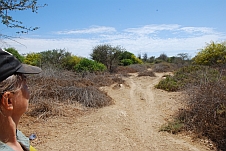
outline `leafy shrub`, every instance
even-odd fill
[[[104,64],[96,62],[96,61],[91,60],[84,58],[82,59],[81,60],[75,67],[74,66],[75,71],[80,72],[89,72],[102,71],[106,70],[106,66]]]
[[[81,57],[73,56],[75,55],[71,55],[66,57],[62,60],[64,69],[70,70],[74,70],[74,68],[78,63],[79,65],[79,62],[83,59]]]
[[[207,80],[216,81],[219,74],[219,71],[213,68],[208,67],[204,66],[190,65],[191,66],[186,66],[179,69],[180,70],[175,71],[173,76],[166,76],[166,78],[160,81],[155,87],[159,89],[162,89],[168,91],[176,91],[181,90],[185,88],[189,85],[197,85],[201,82],[205,82]],[[208,79],[207,77],[206,75],[208,75]]]
[[[121,62],[123,66],[127,66],[133,64],[133,61],[130,59],[125,59],[121,60]]]
[[[128,63],[133,64],[141,64],[142,62],[142,60],[136,57],[133,53],[126,51],[121,51],[119,58],[120,62],[125,62],[122,60],[126,60]],[[131,59],[132,63],[130,61]],[[130,60],[127,60],[128,59]]]
[[[35,66],[40,66],[41,64],[41,55],[38,53],[30,53],[28,54],[27,54],[25,58],[24,63]]]
[[[206,44],[208,45],[203,49],[196,55],[194,59],[194,63],[200,65],[221,65],[225,63],[226,63],[226,46],[225,42],[223,43],[217,43],[211,42],[210,44]]]
[[[73,55],[69,52],[65,52],[67,51],[63,50],[59,49],[61,50],[51,50],[45,51],[38,53],[28,53],[25,58],[24,63],[36,66],[42,66],[42,68],[45,68],[51,66],[54,68],[65,69],[70,70],[74,70],[74,66],[79,63],[82,58]]]
[[[132,54],[131,59],[133,62],[133,64],[142,64],[143,63],[141,59],[137,58],[134,54],[133,56]]]
[[[178,81],[173,77],[169,75],[167,76],[166,77],[166,78],[160,81],[155,87],[155,88],[162,89],[167,91],[171,91],[171,92],[179,90],[180,86]]]

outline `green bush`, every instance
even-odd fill
[[[175,121],[168,122],[167,124],[162,125],[159,131],[165,131],[169,132],[173,134],[176,134],[182,130],[184,126],[183,122],[179,120],[175,120]]]
[[[62,60],[62,62],[63,68],[69,70],[74,70],[74,67],[83,59],[81,57],[73,56],[75,55],[71,55],[66,57]]]
[[[10,53],[15,57],[21,62],[25,61],[24,60],[24,57],[18,53],[18,51],[14,48],[9,48],[5,49],[5,50]]]
[[[132,64],[141,64],[142,62],[142,60],[136,57],[133,53],[126,51],[121,51],[119,58],[119,59],[122,63],[123,60],[127,60],[128,59],[132,61],[131,65]],[[129,62],[130,64],[130,61]]]
[[[132,54],[131,59],[133,62],[133,64],[142,64],[143,63],[141,59],[137,58],[134,54],[133,56]]]
[[[155,87],[159,89],[162,89],[168,91],[176,91],[181,90],[189,86],[190,85],[197,85],[201,82],[212,81],[212,82],[216,82],[218,79],[219,74],[220,74],[218,70],[216,69],[205,66],[191,65],[189,66],[185,66],[175,71],[173,76],[166,76],[166,78],[160,81]]]
[[[30,53],[28,54],[27,54],[24,60],[24,63],[35,66],[40,66],[41,64],[41,55],[38,53]]]
[[[123,66],[127,66],[133,64],[133,61],[130,59],[125,59],[121,60],[121,62]]]
[[[64,68],[64,60],[68,57],[72,56],[70,52],[68,52],[63,49],[53,49],[55,50],[51,50],[40,52],[41,58],[41,63],[43,67],[47,67],[51,66],[57,68]]]
[[[217,43],[211,42],[210,44],[206,44],[208,45],[203,49],[194,57],[194,63],[200,65],[221,65],[226,63],[226,46],[225,42],[223,43]]]
[[[31,53],[27,54],[25,58],[24,63],[32,65],[44,67],[44,68],[49,66],[53,67],[57,69],[61,69],[74,70],[74,66],[80,62],[81,58],[73,55],[71,53],[61,49],[60,49],[53,50],[43,51],[44,52],[36,53]]]
[[[80,59],[82,60],[74,67],[75,71],[80,72],[90,72],[101,71],[105,71],[107,69],[105,65],[101,63],[95,62],[97,61],[90,60],[86,58],[82,58],[84,59]]]
[[[175,91],[179,90],[180,86],[179,82],[173,77],[169,75],[167,76],[166,77],[166,78],[160,81],[155,87],[159,89],[162,89],[168,91]]]

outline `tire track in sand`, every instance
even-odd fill
[[[52,119],[50,123],[42,124],[43,129],[48,130],[48,138],[44,141],[46,142],[36,146],[38,150],[57,150],[62,151],[66,150],[75,151],[139,151],[201,151],[209,150],[205,147],[191,141],[191,140],[177,135],[173,135],[165,132],[158,132],[161,125],[166,122],[165,118],[170,116],[166,113],[172,112],[171,109],[177,110],[177,98],[173,99],[170,99],[169,93],[154,88],[154,85],[158,83],[163,74],[157,74],[157,77],[137,77],[135,73],[130,78],[125,78],[126,84],[117,89],[112,88],[114,86],[102,88],[111,97],[115,100],[115,105],[108,106],[94,111],[89,114],[82,116],[78,118]]]

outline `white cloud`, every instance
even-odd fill
[[[55,33],[58,34],[65,34],[63,35],[72,34],[90,34],[105,33],[109,33],[117,31],[114,29],[116,28],[111,27],[99,26],[93,26],[93,27],[86,29],[79,30],[75,30],[59,31]]]
[[[75,30],[77,34],[82,33],[90,34],[88,38],[79,38],[71,36],[70,38],[60,37],[48,39],[42,38],[35,38],[13,39],[20,43],[16,43],[14,41],[4,40],[6,43],[2,43],[2,47],[13,47],[17,49],[20,53],[39,52],[47,50],[58,49],[65,49],[70,52],[74,54],[79,56],[88,57],[94,47],[101,44],[109,44],[113,46],[119,45],[123,47],[128,51],[132,52],[136,55],[140,53],[148,53],[148,56],[157,56],[162,53],[164,53],[170,56],[183,52],[189,53],[190,55],[194,56],[198,50],[204,47],[208,42],[213,41],[220,41],[226,39],[226,35],[218,32],[211,28],[203,27],[183,27],[177,24],[171,25],[162,25],[149,25],[137,28],[129,28],[122,31],[116,31],[116,29],[112,27],[92,27],[88,29],[80,30]],[[169,35],[165,36],[165,31]],[[19,44],[22,43],[23,45]]]
[[[4,47],[15,47],[21,54],[25,53],[36,52],[40,52],[48,50],[59,49],[64,49],[76,55],[81,56],[87,57],[91,52],[92,48],[98,43],[98,41],[89,39],[33,39],[27,38],[29,39],[16,39],[14,40],[20,43],[16,43],[12,41],[7,41],[7,46],[5,44]],[[20,45],[23,44],[25,45]]]
[[[129,28],[123,31],[128,32],[141,35],[142,34],[150,34],[155,33],[159,31],[167,30],[168,31],[176,30],[181,26],[176,24],[172,24],[166,25],[167,24],[163,24],[159,25],[148,25],[138,28]]]
[[[180,30],[190,33],[201,32],[199,33],[208,34],[216,34],[216,33],[212,28],[202,27],[183,27],[181,28],[180,29]]]

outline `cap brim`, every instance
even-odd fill
[[[38,67],[25,64],[21,64],[21,66],[16,72],[16,73],[31,74],[37,74],[41,72],[42,71],[41,68]]]

